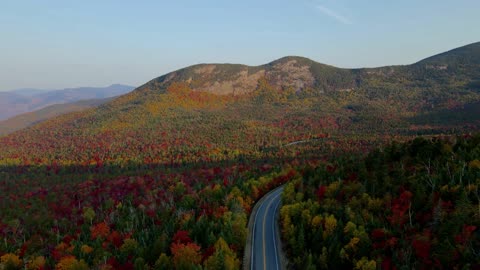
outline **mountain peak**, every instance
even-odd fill
[[[308,58],[297,56],[286,56],[263,65],[257,66],[250,66],[239,64],[199,64],[188,67],[166,74],[151,81],[139,88],[139,91],[164,91],[171,84],[175,82],[185,83],[190,86],[193,91],[204,91],[216,94],[225,95],[233,94],[234,95],[248,93],[255,90],[261,78],[265,78],[272,85],[279,89],[293,88],[297,91],[308,88],[318,87],[323,89],[323,91],[335,90],[325,79],[327,76],[348,77],[348,83],[341,88],[351,88],[351,83],[354,79],[350,79],[350,71],[318,63]]]
[[[300,56],[285,56],[271,62],[270,64],[275,63],[282,63],[294,61],[301,63],[313,63],[314,61],[308,58]]]

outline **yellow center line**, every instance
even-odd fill
[[[280,194],[277,194],[273,199],[272,198],[266,208],[263,218],[263,222],[262,226],[263,226],[262,230],[263,236],[263,262],[264,268],[265,270],[267,269],[266,264],[266,245],[265,234],[266,236],[265,230],[266,218],[268,211],[268,210],[273,202]]]

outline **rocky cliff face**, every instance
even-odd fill
[[[327,67],[332,70],[343,70],[316,63],[305,58],[297,57],[286,57],[268,64],[254,67],[242,65],[222,64],[202,64],[175,71],[155,79],[140,88],[166,89],[172,82],[181,82],[186,83],[195,91],[205,91],[220,95],[239,94],[239,95],[251,92],[255,90],[260,79],[265,78],[272,85],[280,89],[293,89],[297,91],[315,87],[319,80],[312,70],[313,65],[319,65]]]

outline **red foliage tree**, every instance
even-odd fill
[[[176,232],[176,233],[173,237],[172,241],[174,242],[172,243],[183,244],[187,244],[192,242],[191,238],[189,236],[188,231],[180,230]]]

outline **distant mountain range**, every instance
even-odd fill
[[[23,113],[30,112],[44,108],[51,105],[70,103],[82,100],[97,99],[103,99],[124,94],[129,92],[134,89],[134,87],[125,85],[115,84],[107,87],[89,87],[71,88],[59,90],[23,89],[11,90],[13,91],[0,92],[0,120],[6,119]]]

